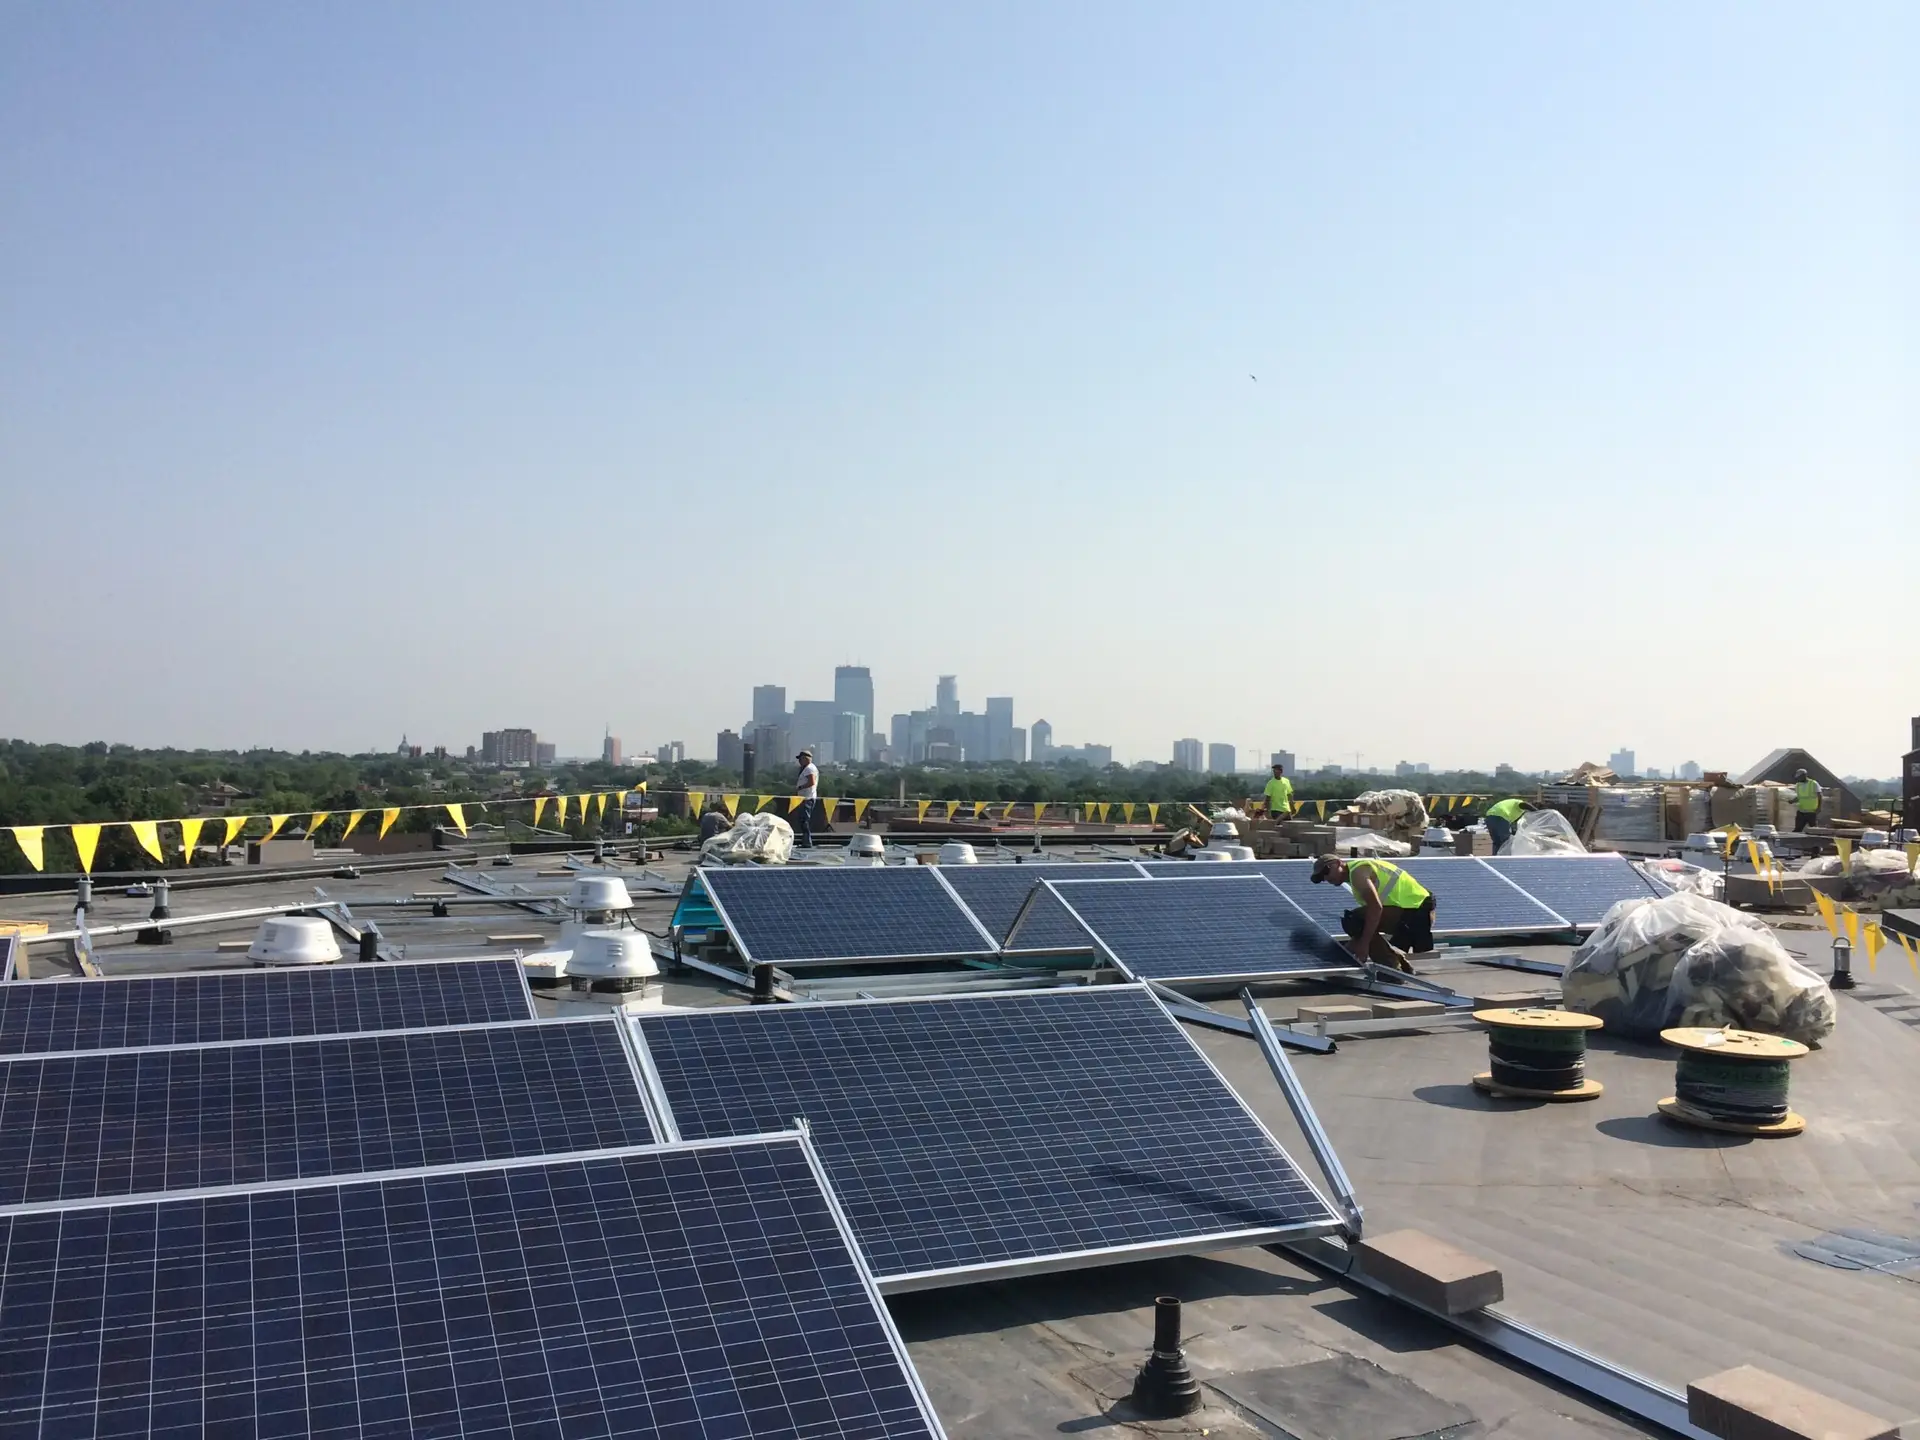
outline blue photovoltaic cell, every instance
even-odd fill
[[[1563,918],[1491,870],[1480,859],[1433,857],[1395,861],[1433,894],[1436,902],[1435,935],[1520,934],[1563,931],[1569,927]]]
[[[1571,925],[1583,929],[1597,926],[1612,905],[1626,899],[1650,899],[1666,892],[1649,883],[1623,855],[1581,855],[1577,856],[1512,856],[1487,858],[1484,863],[1564,918]]]
[[[531,999],[517,960],[499,959],[285,967],[203,974],[16,982],[0,986],[0,1054],[47,1053],[500,1022],[533,1018]]]
[[[615,1156],[0,1215],[0,1431],[8,1435],[194,1437],[206,1435],[424,1437],[533,1435],[786,1437],[801,1440],[923,1440],[939,1433],[886,1314],[873,1295],[798,1141],[769,1139],[718,1147],[662,1148]]]
[[[724,915],[735,946],[753,963],[788,964],[848,959],[991,954],[994,948],[928,867],[756,867],[702,868],[699,878]]]
[[[1352,954],[1325,935],[1314,923],[1261,875],[1244,873],[1231,880],[1206,885],[1172,884],[1150,879],[1104,883],[1060,882],[1058,889],[1064,901],[1103,942],[1115,960],[1134,978],[1159,981],[1245,979],[1356,967]],[[1223,871],[1234,867],[1217,865],[1204,868]]]
[[[1097,862],[1060,864],[962,865],[942,867],[945,877],[987,931],[1003,944],[1028,894],[1044,880],[1100,881],[1137,878],[1140,872],[1131,864]],[[1089,938],[1052,897],[1042,892],[1035,900],[1016,939],[1013,951],[1086,951],[1092,947]]]
[[[1312,860],[1254,861],[1254,866],[1330,936],[1339,937],[1345,935],[1341,922],[1343,914],[1356,904],[1349,888],[1343,885],[1312,884],[1311,877]]]
[[[1255,864],[1247,861],[1209,862],[1190,861],[1151,861],[1139,862],[1139,868],[1151,878],[1159,879],[1174,878],[1199,878],[1206,879],[1229,878],[1256,873]]]
[[[865,1257],[882,1280],[945,1274],[950,1284],[990,1269],[1116,1247],[1189,1243],[1205,1249],[1210,1238],[1335,1224],[1324,1202],[1167,1014],[1140,987],[1114,986],[1070,991],[890,1002],[742,1008],[637,1017],[634,1022],[655,1062],[680,1131],[688,1138],[741,1134],[804,1117]]]
[[[654,1142],[631,1058],[612,1019],[554,1022],[195,1047],[37,1056],[0,1061],[0,1205],[234,1185],[640,1145]]]

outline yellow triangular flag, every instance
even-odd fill
[[[83,871],[90,875],[102,827],[98,822],[88,824],[73,824],[69,828]]]
[[[1035,802],[1033,806],[1033,819],[1036,825],[1037,825],[1048,806],[1047,802]]]
[[[1839,932],[1839,922],[1833,901],[1822,891],[1815,886],[1811,892],[1817,908],[1831,936],[1837,936]]]
[[[16,842],[35,871],[44,871],[44,831],[46,827],[41,825],[10,827]]]
[[[789,813],[796,813],[801,805],[805,803],[805,797],[796,795],[786,798],[786,807]]]
[[[854,804],[854,821],[856,825],[862,822],[865,811],[871,802],[870,799],[855,799]]]
[[[1157,823],[1157,812],[1160,807],[1158,803],[1149,803],[1146,807],[1149,819],[1149,824],[1153,824]]]
[[[557,824],[564,828],[567,822],[569,797],[565,795],[554,796],[557,813]]]
[[[688,794],[690,815],[694,818],[699,818],[705,799],[705,792],[689,790]]]
[[[349,837],[367,812],[363,809],[349,811],[347,822],[340,837],[341,844]]]
[[[609,798],[608,792],[600,792],[596,797],[596,819],[603,821]]]
[[[1756,841],[1751,837],[1746,840],[1746,847],[1749,861],[1757,874],[1761,869],[1761,859]]]
[[[1864,938],[1869,964],[1870,971],[1877,969],[1876,956],[1885,943],[1879,924],[1875,922],[1867,922],[1864,928]]]
[[[532,827],[538,828],[545,808],[548,802],[549,797],[544,795],[534,797],[533,802]]]
[[[721,800],[729,816],[732,817],[737,815],[738,807],[741,797],[737,794],[728,793],[722,795]]]
[[[1834,843],[1841,863],[1841,873],[1846,874],[1851,874],[1851,861],[1853,845],[1853,840],[1846,838],[1836,838]]]
[[[1315,801],[1317,807],[1318,817],[1324,820],[1326,812],[1326,801],[1324,799]]]
[[[950,821],[954,818],[960,806],[961,802],[954,800],[945,801],[946,809],[946,818]]]
[[[916,802],[916,821],[923,821],[932,802],[928,800],[921,800]]]
[[[1733,848],[1741,833],[1740,828],[1735,824],[1730,823],[1727,829],[1723,852],[1723,858],[1730,858],[1733,852]]]
[[[464,816],[462,805],[449,803],[445,805],[448,816],[454,826],[464,838],[467,833],[467,826]]]
[[[578,797],[578,810],[580,821],[584,824],[587,818],[590,796],[582,793]]]
[[[1775,860],[1771,855],[1764,857],[1763,873],[1767,881],[1770,892],[1777,892],[1780,870]]]
[[[1904,846],[1904,851],[1908,864],[1908,869],[1910,873],[1916,869],[1916,865],[1920,865],[1920,841],[1908,841]]]
[[[164,861],[164,855],[161,849],[156,821],[127,821],[127,825],[142,848],[157,861]]]
[[[1124,820],[1129,824],[1133,823],[1136,806],[1135,803],[1127,802],[1121,805]]]
[[[1850,943],[1857,947],[1860,943],[1860,936],[1859,932],[1860,918],[1859,914],[1850,907],[1845,907],[1842,916],[1843,924],[1848,936]]]
[[[988,809],[988,802],[984,801],[976,801],[974,807],[974,818],[979,819],[986,817]]]
[[[763,809],[778,797],[768,794],[757,795],[755,810]]]
[[[270,828],[264,840],[270,841],[291,817],[290,814],[269,815]]]
[[[382,809],[381,816],[381,821],[376,838],[383,839],[402,812],[401,806]]]
[[[184,863],[190,865],[203,827],[206,822],[203,818],[189,818],[180,820],[182,849],[184,856]]]
[[[1899,937],[1909,960],[1910,965],[1918,976],[1920,974],[1920,949],[1910,937],[1902,933]]]
[[[316,811],[310,816],[306,827],[309,838],[313,837],[318,831],[322,825],[330,816],[332,812],[326,811]]]
[[[825,825],[831,824],[836,811],[838,800],[819,796],[817,802],[819,808],[817,812],[818,823]]]
[[[623,789],[615,792],[615,798],[617,807],[620,812],[624,814],[624,802],[628,791]]]

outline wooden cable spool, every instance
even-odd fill
[[[1676,1094],[1658,1101],[1659,1112],[1671,1121],[1706,1130],[1757,1137],[1782,1138],[1803,1133],[1807,1121],[1788,1107],[1787,1071],[1789,1062],[1809,1053],[1806,1045],[1783,1037],[1727,1028],[1681,1027],[1661,1031],[1662,1040],[1683,1052],[1676,1070]]]
[[[1585,1032],[1601,1028],[1603,1022],[1595,1016],[1542,1007],[1488,1009],[1477,1012],[1475,1018],[1489,1028],[1490,1069],[1472,1077],[1472,1085],[1486,1094],[1507,1098],[1565,1102],[1594,1099],[1603,1093],[1603,1085],[1585,1075]]]

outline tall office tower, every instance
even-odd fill
[[[834,686],[834,701],[839,713],[858,713],[864,718],[864,736],[871,737],[876,733],[874,688],[869,668],[864,666],[840,666],[835,669]],[[849,760],[865,760],[864,745],[862,753],[857,756],[840,755],[839,759],[844,763]]]
[[[752,692],[752,725],[783,725],[786,721],[786,691],[784,686],[767,684],[754,686]]]
[[[1235,772],[1237,760],[1236,746],[1230,744],[1212,743],[1207,746],[1207,773],[1230,775]]]
[[[1013,697],[988,697],[986,704],[986,759],[990,761],[1006,761],[1012,759]]]
[[[1050,759],[1054,748],[1052,738],[1052,728],[1049,722],[1042,719],[1035,721],[1030,728],[1030,754],[1034,763],[1044,763]]]
[[[952,675],[938,676],[936,695],[936,713],[943,722],[950,721],[959,714],[959,707],[957,677]]]
[[[1183,738],[1174,742],[1172,762],[1174,769],[1198,773],[1204,770],[1204,747],[1198,738]]]

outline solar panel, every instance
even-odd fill
[[[1597,926],[1611,905],[1627,899],[1648,899],[1664,893],[1650,882],[1622,855],[1584,855],[1580,856],[1511,856],[1487,858],[1483,863],[1518,886],[1578,929]]]
[[[1067,991],[652,1014],[634,1018],[681,1132],[689,1138],[740,1134],[803,1117],[863,1251],[884,1289],[902,1289],[1246,1243],[1334,1229],[1327,1204],[1166,1012],[1139,986],[1103,986]]]
[[[1004,943],[1021,907],[1043,879],[1098,881],[1139,878],[1139,870],[1131,863],[1093,862],[1057,864],[965,865],[942,867],[944,877],[989,935]],[[1060,906],[1057,900],[1043,890],[1034,900],[1012,948],[1013,953],[1085,951],[1092,945],[1087,935]]]
[[[749,963],[794,964],[917,957],[991,955],[996,948],[929,867],[764,867],[701,868],[697,875],[722,917],[735,946]]]
[[[1232,878],[1256,872],[1254,864],[1246,861],[1214,862],[1198,862],[1190,860],[1175,861],[1139,861],[1139,868],[1151,878],[1204,879]]]
[[[1435,935],[1447,936],[1542,933],[1567,930],[1567,920],[1486,866],[1480,859],[1468,857],[1442,858],[1429,857],[1395,861],[1433,894],[1436,900]]]
[[[1133,979],[1161,981],[1224,981],[1354,970],[1353,955],[1328,937],[1296,906],[1259,874],[1242,874],[1231,881],[1205,885],[1170,884],[1152,879],[1110,882],[1057,882],[1057,894],[1099,940],[1106,955]]]
[[[647,1144],[656,1140],[618,1020],[610,1018],[233,1044],[25,1057],[0,1061],[0,1205],[254,1183]]]
[[[181,1437],[207,1434],[401,1436],[562,1435],[790,1437],[794,1440],[922,1440],[942,1434],[900,1340],[799,1140],[761,1140],[87,1206],[0,1216],[0,1302],[8,1361],[0,1378],[0,1431],[8,1434]]]
[[[0,1054],[48,1053],[496,1022],[532,1018],[532,1000],[518,962],[508,958],[273,968],[213,973],[13,982],[0,987]]]
[[[1391,860],[1402,867],[1434,895],[1436,903],[1435,936],[1548,933],[1569,928],[1566,919],[1505,880],[1476,857],[1429,857]],[[1310,878],[1312,861],[1306,860],[1256,862],[1257,868],[1331,936],[1344,935],[1341,918],[1356,902],[1348,885],[1313,884]]]

